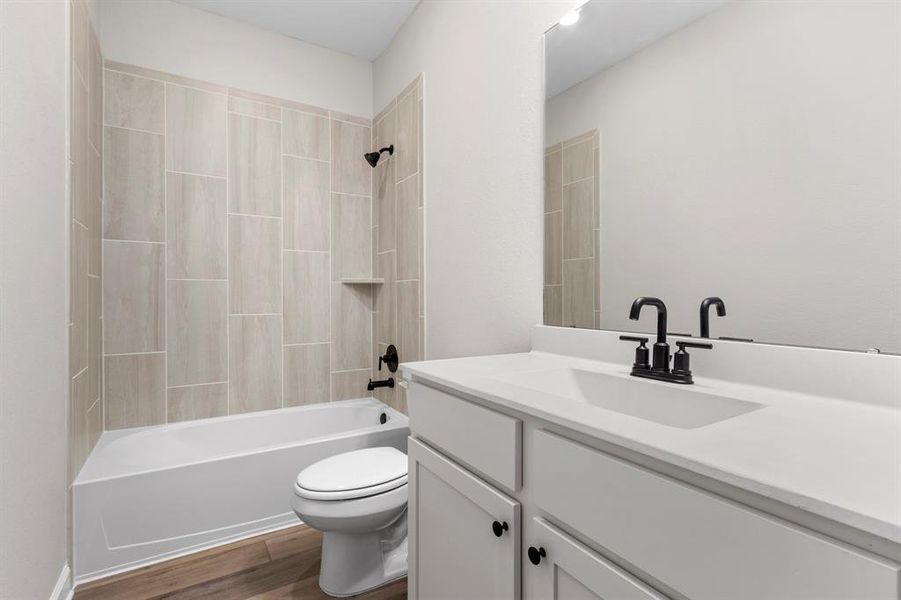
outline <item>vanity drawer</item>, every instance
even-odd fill
[[[548,432],[538,431],[527,467],[534,500],[539,507],[666,586],[694,600],[825,599],[896,600],[899,596],[899,566],[854,548],[636,466]]]
[[[521,439],[522,421],[499,413],[433,388],[414,382],[409,385],[408,398],[408,410],[412,434],[427,440],[434,446],[510,491],[517,491],[521,483]]]

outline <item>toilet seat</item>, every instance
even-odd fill
[[[407,472],[407,456],[393,447],[376,447],[353,451],[333,456],[317,462],[300,472],[295,482],[295,495],[311,500],[334,501],[357,499],[384,493],[406,485],[408,477]]]

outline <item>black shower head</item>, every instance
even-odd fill
[[[387,151],[389,155],[393,155],[394,149],[393,143],[392,145],[382,148],[376,152],[365,153],[364,157],[367,162],[371,167],[375,168],[379,162],[381,153]]]

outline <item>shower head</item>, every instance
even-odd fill
[[[382,148],[378,151],[367,153],[364,154],[364,158],[371,167],[375,168],[379,161],[381,153],[387,151],[389,155],[393,155],[394,149],[393,143],[392,145]]]

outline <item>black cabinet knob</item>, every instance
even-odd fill
[[[528,557],[530,561],[533,565],[538,565],[543,557],[546,557],[546,550],[542,547],[537,548],[531,545],[528,549]]]
[[[509,529],[508,523],[506,521],[502,522],[496,520],[492,522],[492,531],[496,537],[501,537],[505,531]]]

